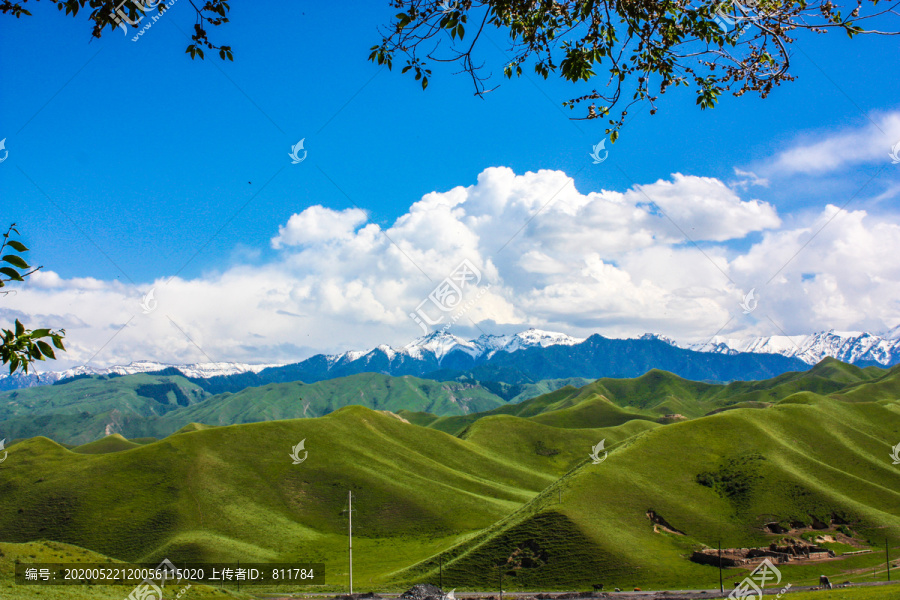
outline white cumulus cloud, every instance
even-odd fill
[[[365,211],[314,206],[292,215],[270,240],[278,256],[263,266],[237,265],[214,275],[147,282],[139,288],[93,279],[64,279],[49,271],[38,273],[16,293],[0,300],[0,320],[20,318],[30,326],[66,327],[69,352],[52,369],[78,364],[103,365],[150,359],[173,363],[207,361],[290,362],[316,353],[368,348],[380,343],[404,344],[423,332],[410,315],[465,258],[481,272],[481,292],[466,291],[466,300],[478,297],[451,331],[464,336],[531,325],[580,335],[628,336],[652,331],[687,340],[708,338],[728,323],[725,333],[771,333],[771,321],[795,334],[828,328],[884,330],[900,321],[900,267],[894,258],[900,253],[900,224],[860,211],[844,212],[827,205],[813,222],[786,227],[772,204],[743,196],[717,179],[677,174],[666,179],[623,190],[580,191],[565,172],[547,170],[517,174],[505,166],[485,169],[472,185],[426,194],[386,228],[368,222]],[[738,303],[749,288],[756,288],[760,306],[751,316],[742,315]],[[158,308],[145,315],[140,306],[142,294],[154,288]]]

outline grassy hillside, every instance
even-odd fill
[[[0,430],[3,436],[12,439],[46,435],[65,443],[82,444],[95,440],[114,431],[127,431],[127,423],[146,418],[153,419],[181,407],[197,403],[208,397],[208,393],[182,376],[163,376],[148,374],[136,374],[125,376],[96,376],[74,379],[62,384],[29,388],[0,393]]]
[[[661,420],[668,414],[680,414],[690,418],[734,408],[762,408],[800,391],[866,398],[876,391],[886,401],[900,392],[896,369],[888,371],[872,367],[861,369],[829,358],[808,371],[785,373],[773,379],[720,385],[686,380],[666,371],[652,370],[634,379],[602,379],[588,383],[578,378],[518,384],[494,382],[444,381],[366,373],[308,384],[300,382],[277,383],[211,396],[200,386],[179,375],[142,374],[118,377],[84,377],[64,384],[0,393],[0,431],[9,440],[44,435],[63,443],[80,445],[117,432],[129,437],[164,437],[192,422],[223,425],[326,415],[342,406],[357,405],[398,413],[411,422],[457,435],[483,415],[509,414],[563,427],[609,427],[635,419]]]
[[[581,387],[565,386],[549,393],[514,404],[508,404],[481,414],[443,416],[411,410],[398,411],[402,416],[413,423],[458,435],[481,417],[503,414],[513,415],[555,426],[573,428],[613,426],[635,419],[667,421],[664,415],[679,414],[688,419],[736,408],[764,408],[801,390],[822,394],[845,393],[844,398],[859,386],[863,398],[871,386],[887,386],[892,393],[893,388],[887,383],[900,376],[900,370],[887,371],[876,368],[863,369],[828,358],[808,371],[786,373],[772,379],[760,381],[736,381],[729,384],[713,384],[687,380],[671,373],[654,369],[637,378],[627,379],[602,378]]]
[[[795,593],[791,592],[789,598],[792,600],[892,600],[900,596],[900,592],[895,584],[889,586],[867,587],[850,588],[818,591],[808,591]],[[764,595],[764,600],[775,600],[777,593]]]
[[[473,413],[492,409],[505,403],[502,399],[477,385],[454,382],[438,382],[409,376],[393,377],[371,372],[307,385],[300,382],[281,383],[246,389],[238,393],[216,395],[199,404],[166,415],[166,422],[192,421],[220,425],[282,419],[321,416],[348,405],[359,405],[378,410],[396,411],[402,409],[418,410],[440,415]]]
[[[900,472],[887,455],[900,438],[900,403],[891,398],[900,370],[859,369],[828,360],[806,373],[784,375],[773,380],[719,386],[687,381],[657,370],[630,381],[601,380],[579,389],[569,387],[517,404],[506,404],[485,413],[440,417],[420,411],[381,412],[358,406],[344,407],[322,417],[219,426],[191,422],[166,439],[135,442],[114,435],[70,450],[42,436],[9,445],[9,457],[0,467],[0,541],[22,543],[45,539],[74,544],[119,559],[131,561],[175,560],[310,561],[326,563],[328,583],[339,586],[345,577],[347,490],[354,491],[354,571],[360,585],[400,587],[419,580],[434,581],[442,559],[445,584],[462,589],[491,587],[502,574],[507,588],[571,589],[597,583],[624,588],[716,588],[718,571],[686,560],[694,549],[716,545],[744,547],[764,545],[798,533],[771,533],[771,528],[848,527],[854,538],[833,546],[840,552],[900,538]],[[869,576],[884,555],[877,552],[810,566],[785,565],[786,580],[798,585],[815,582],[820,572],[858,582]],[[220,400],[236,419],[251,405],[257,410],[289,410],[295,389],[282,384],[256,390],[257,396],[223,395]],[[370,380],[404,402],[424,383],[387,378]],[[660,413],[674,408],[696,418],[665,425],[656,422]],[[302,439],[309,454],[300,465],[291,464],[290,449]],[[609,457],[593,465],[588,451],[604,438]],[[694,416],[709,409],[729,409],[710,416]],[[733,580],[743,577],[739,568],[725,575]],[[178,410],[201,410],[205,402]],[[318,402],[333,401],[324,391]],[[366,395],[365,381],[356,392]]]
[[[331,581],[341,582],[346,540],[346,493],[351,488],[356,496],[354,521],[361,582],[414,562],[513,512],[570,468],[600,438],[618,442],[632,433],[633,429],[571,432],[526,422],[515,428],[502,426],[484,442],[462,440],[360,407],[347,407],[322,418],[279,421],[195,430],[119,452],[86,454],[68,450],[44,437],[14,443],[0,471],[0,529],[4,541],[19,543],[48,538],[81,546],[122,560],[153,561],[165,556],[173,560],[313,560],[328,563]],[[310,455],[301,465],[293,465],[288,452],[302,439]]]
[[[321,416],[347,405],[363,405],[374,409],[395,411],[406,407],[438,414],[464,414],[492,409],[505,403],[503,399],[477,384],[457,382],[439,382],[410,377],[391,377],[371,372],[307,385],[301,382],[281,383],[212,396],[182,376],[142,374],[117,377],[95,376],[71,380],[63,384],[0,393],[0,432],[9,439],[23,438],[44,435],[60,442],[80,444],[96,440],[112,432],[118,432],[130,437],[164,437],[191,422],[214,424],[231,424],[294,418]]]
[[[112,434],[99,440],[71,448],[71,451],[84,454],[101,454],[124,451],[141,446],[140,442],[131,441],[126,439],[120,434]]]
[[[636,418],[614,428],[566,428],[511,415],[491,415],[471,424],[462,439],[361,407],[345,407],[325,417],[189,430],[159,441],[115,452],[88,454],[68,450],[43,437],[12,444],[9,457],[0,470],[0,527],[5,541],[22,543],[45,538],[66,542],[129,561],[177,560],[314,561],[326,563],[328,581],[338,586],[345,577],[346,490],[354,491],[354,551],[359,585],[402,586],[417,580],[435,580],[438,556],[443,555],[445,584],[460,588],[493,586],[499,565],[510,589],[536,586],[567,589],[599,582],[621,587],[715,587],[717,570],[689,562],[685,557],[703,545],[746,546],[764,544],[777,537],[762,528],[768,522],[802,525],[835,519],[847,522],[863,547],[869,539],[900,538],[900,472],[888,459],[889,446],[900,437],[900,413],[878,402],[846,402],[806,392],[794,395],[765,410],[738,409],[667,426]],[[846,563],[784,568],[793,582],[812,581],[822,571],[833,575],[849,567],[868,569],[880,560],[877,553],[854,557]],[[303,439],[309,456],[301,465],[291,465],[290,448]],[[609,458],[592,465],[587,452],[604,438]],[[655,528],[647,513],[651,510],[681,534]],[[579,408],[577,404],[535,417]]]
[[[0,597],[18,600],[121,600],[132,591],[133,587],[121,585],[78,585],[50,586],[16,585],[14,577],[16,563],[104,563],[108,561],[108,557],[72,545],[55,542],[34,542],[21,544],[5,543],[0,542]],[[192,585],[184,595],[188,598],[199,600],[252,600],[252,596],[243,593],[211,587],[207,585]],[[173,589],[177,594],[184,586]]]
[[[491,410],[506,403],[532,397],[565,385],[569,380],[555,380],[523,385],[450,381],[441,382],[409,376],[395,377],[374,373],[364,373],[310,384],[299,382],[276,383],[211,396],[200,386],[179,375],[142,374],[110,377],[99,376],[84,377],[61,384],[0,393],[0,433],[10,440],[44,435],[59,442],[78,445],[93,441],[116,431],[128,437],[164,437],[192,422],[220,425],[321,416],[350,404],[394,412],[404,409],[438,415],[463,415]],[[581,385],[587,380],[574,379]]]
[[[486,412],[468,415],[440,417],[427,413],[402,410],[397,413],[412,423],[457,435],[464,435],[467,428],[483,418],[501,415],[507,415],[530,419],[553,426],[578,428],[607,427],[619,425],[632,420],[640,420],[653,421],[654,417],[639,411],[626,411],[589,390],[591,384],[579,389],[568,386],[547,394],[515,404],[508,404]],[[588,420],[581,420],[584,416]]]
[[[47,415],[55,413],[78,414],[84,412],[94,415],[115,409],[121,412],[142,415],[154,415],[163,414],[178,407],[196,403],[209,395],[202,389],[181,376],[160,376],[148,374],[136,374],[125,376],[94,376],[71,380],[61,385],[41,386],[0,393],[0,420],[21,416]]]
[[[552,586],[584,586],[601,581],[611,588],[716,587],[717,570],[685,560],[692,550],[704,546],[746,547],[765,545],[781,536],[765,532],[764,523],[775,522],[802,527],[818,522],[847,522],[864,546],[867,539],[900,538],[900,472],[887,457],[892,440],[900,440],[900,414],[876,402],[847,403],[803,392],[765,410],[738,410],[649,430],[611,449],[607,460],[596,466],[586,458],[557,483],[514,514],[443,553],[443,578],[452,585],[491,585],[502,571],[510,590],[541,583]],[[877,553],[810,567],[784,566],[786,581],[814,583],[820,571],[831,573],[878,564]],[[393,575],[398,578],[433,578],[438,557],[432,557]],[[652,511],[681,534],[656,528],[647,514]],[[740,571],[727,577],[740,578]]]

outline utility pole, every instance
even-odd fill
[[[891,581],[890,570],[889,547],[888,549],[888,540],[886,537],[885,542],[886,563],[887,575],[887,581],[889,582]]]
[[[352,596],[353,590],[352,583],[353,579],[352,572],[352,498],[352,490],[348,492],[348,509],[341,512],[347,512],[349,520],[348,531],[348,544],[349,566],[349,592]]]
[[[439,555],[439,586],[443,594],[442,573],[442,555],[443,554]]]
[[[353,579],[352,570],[352,491],[348,491],[348,515],[349,521],[348,542],[349,564],[349,589],[351,596],[353,593],[352,583]]]
[[[498,565],[499,587],[499,600],[503,600],[502,579],[502,567],[499,563]]]
[[[720,593],[724,593],[724,588],[722,570],[722,560],[721,539],[718,542],[718,561],[720,584]]]

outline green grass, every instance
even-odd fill
[[[70,451],[44,437],[15,443],[0,471],[0,527],[5,541],[24,542],[45,538],[75,544],[122,560],[151,562],[166,557],[173,560],[320,561],[329,565],[329,580],[339,583],[344,563],[347,489],[354,489],[357,569],[361,582],[412,563],[509,514],[562,475],[601,436],[619,440],[631,432],[585,430],[577,434],[527,422],[512,428],[503,426],[484,443],[463,440],[360,407],[347,407],[322,418],[280,421],[203,429],[174,435],[162,440],[113,453],[87,454]],[[310,457],[300,465],[291,465],[290,448],[303,438]],[[552,457],[536,453],[538,441],[561,451]]]
[[[717,570],[685,561],[691,550],[705,546],[745,547],[767,545],[775,536],[762,532],[766,521],[812,523],[813,517],[830,520],[832,514],[847,521],[861,534],[900,537],[900,472],[886,459],[890,440],[900,439],[900,417],[878,403],[846,403],[817,396],[807,404],[790,397],[780,405],[764,410],[732,410],[718,415],[646,430],[611,448],[608,460],[596,466],[586,460],[560,482],[562,502],[553,488],[513,515],[444,553],[444,581],[461,586],[473,582],[480,586],[497,577],[497,563],[502,563],[511,590],[538,580],[550,586],[583,585],[600,582],[626,589],[638,584],[647,589],[713,587]],[[820,566],[785,565],[788,581],[815,581],[820,573],[841,573],[844,568],[869,568],[884,558],[875,552]],[[548,556],[539,567],[521,568],[517,558],[532,541]],[[434,578],[435,557],[395,574],[398,578]],[[685,535],[654,533],[646,512],[652,509]],[[733,485],[717,489],[698,484],[697,475],[711,472],[726,475]]]
[[[10,440],[45,435],[63,443],[80,445],[102,438],[110,429],[131,438],[165,437],[192,422],[221,425],[321,416],[348,405],[362,405],[373,409],[390,411],[411,410],[443,415],[463,415],[485,411],[504,405],[506,400],[478,383],[433,381],[409,376],[393,377],[371,372],[308,384],[301,382],[277,383],[213,396],[182,376],[139,374],[111,378],[96,376],[78,379],[61,385],[43,386],[0,393],[0,430]],[[504,388],[514,402],[562,386],[564,382],[556,380]]]
[[[108,557],[72,545],[55,542],[34,542],[22,544],[0,543],[0,597],[18,600],[122,600],[132,591],[133,587],[124,585],[76,585],[54,586],[16,585],[14,577],[16,563],[103,563],[109,561]],[[252,596],[245,594],[204,585],[192,585],[183,597],[198,600],[250,600]],[[183,588],[176,588],[174,592],[178,592]]]
[[[900,590],[896,585],[880,587],[854,587],[838,589],[797,592],[790,591],[786,594],[781,596],[782,599],[799,600],[892,600],[900,596]],[[775,600],[777,593],[764,595],[764,600]]]
[[[770,521],[805,525],[820,521],[846,521],[856,540],[900,539],[900,471],[887,456],[900,437],[900,409],[877,386],[893,387],[899,371],[861,370],[825,361],[805,377],[791,373],[766,383],[731,384],[732,392],[743,397],[780,390],[763,408],[737,408],[666,425],[655,422],[661,405],[649,395],[666,393],[665,410],[686,411],[690,392],[702,409],[730,406],[721,386],[688,382],[660,372],[618,384],[569,388],[477,415],[441,417],[420,412],[401,412],[411,423],[359,406],[343,407],[323,417],[208,427],[195,423],[166,438],[139,444],[113,437],[70,450],[42,436],[17,442],[0,468],[0,529],[2,541],[24,543],[45,539],[69,543],[122,560],[321,562],[326,565],[325,584],[338,589],[346,578],[346,491],[354,490],[354,575],[360,588],[399,589],[415,581],[435,581],[441,560],[445,586],[466,589],[493,587],[500,569],[507,589],[570,589],[603,582],[607,588],[689,589],[718,587],[718,570],[688,561],[691,551],[706,546],[759,546],[783,537],[766,533],[763,526]],[[834,580],[868,581],[884,554],[877,551],[833,562],[783,566],[784,579],[797,585],[813,585],[822,571]],[[652,510],[683,534],[655,531],[647,513]],[[609,455],[601,464],[592,464],[587,452],[603,438]],[[309,456],[301,465],[292,465],[289,450],[302,439]],[[726,578],[741,579],[747,570],[729,568]],[[811,388],[840,390],[832,398]],[[863,401],[862,387],[878,401]],[[278,387],[267,406],[278,406]]]
[[[111,434],[99,440],[72,448],[71,451],[84,454],[101,454],[113,452],[118,452],[135,448],[140,446],[140,443],[128,440],[119,434]]]

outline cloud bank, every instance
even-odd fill
[[[465,259],[481,271],[483,292],[450,332],[467,337],[537,326],[583,336],[596,332],[616,338],[652,331],[683,340],[705,340],[715,334],[803,333],[830,328],[884,330],[900,322],[900,225],[886,218],[826,205],[811,222],[786,226],[772,204],[749,197],[746,185],[728,185],[714,178],[680,175],[623,190],[580,191],[564,172],[547,170],[517,174],[505,167],[485,168],[472,185],[424,195],[386,229],[368,221],[365,211],[309,206],[291,216],[270,239],[278,257],[263,266],[237,266],[204,278],[149,281],[139,289],[113,281],[61,278],[53,272],[39,272],[0,304],[0,323],[19,318],[29,326],[66,327],[69,351],[63,360],[43,366],[55,369],[83,363],[99,366],[148,359],[174,363],[215,361],[290,362],[316,353],[368,348],[380,343],[403,345],[423,332],[409,315]],[[738,303],[752,287],[760,303],[756,311],[744,316]],[[152,288],[157,306],[146,314],[141,307],[142,295]]]

